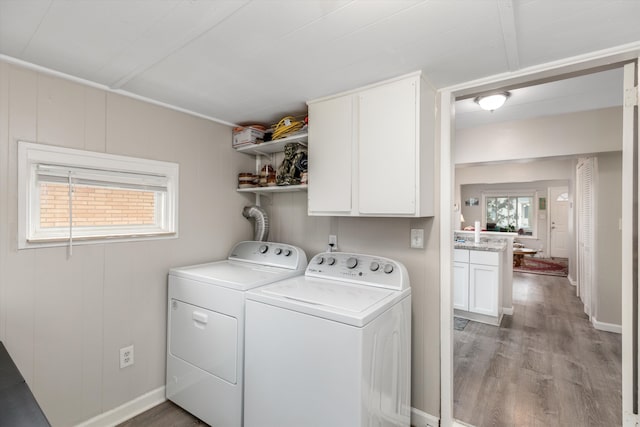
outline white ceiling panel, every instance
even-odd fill
[[[133,43],[125,47],[118,56],[111,58],[108,64],[96,73],[96,79],[107,81],[111,80],[109,87],[121,87],[130,80],[197,38],[201,36],[230,17],[234,13],[248,4],[248,0],[244,1],[234,1],[198,2],[192,1],[182,2],[150,27]]]
[[[473,98],[457,101],[455,105],[456,115],[455,122],[458,129],[474,127],[500,122],[526,119],[610,107],[621,106],[623,98],[623,72],[622,67],[610,70],[543,84],[510,90],[511,95],[503,107],[492,112],[483,110],[475,103]]]
[[[22,58],[24,51],[40,24],[51,4],[50,0],[35,0],[31,1],[17,0],[4,0],[0,2],[0,53],[18,58]]]
[[[637,41],[640,34],[640,26],[638,22],[640,15],[640,1],[635,0],[601,1],[588,0],[554,1],[537,0],[520,3],[514,1],[514,8],[518,30],[518,39],[521,56],[521,65],[524,67],[604,49]]]
[[[20,59],[80,77],[95,81],[94,72],[105,66],[129,45],[137,40],[145,31],[178,5],[180,0],[151,1],[96,0],[98,1],[53,1],[46,14],[39,25]],[[99,80],[98,83],[105,84],[109,81]]]
[[[304,111],[306,101],[421,69],[429,81],[439,88],[628,43],[640,43],[640,0],[513,0],[217,0],[0,0],[0,54],[98,83],[228,122],[273,122],[286,113]],[[581,105],[592,105],[589,96],[608,106],[594,91],[575,94]],[[555,103],[565,103],[558,111],[577,107],[565,97],[552,97]],[[549,101],[531,101],[549,107]],[[518,96],[534,96],[531,90]]]

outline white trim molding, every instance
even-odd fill
[[[571,285],[575,287],[577,286],[577,281],[572,277],[570,276],[572,275],[568,275],[567,277]]]
[[[503,315],[513,315],[514,311],[513,305],[512,307],[503,307],[502,312],[503,310]]]
[[[411,410],[411,425],[415,427],[439,427],[440,421],[438,417],[432,415],[412,407]]]
[[[136,398],[120,406],[98,415],[75,426],[78,427],[108,427],[117,425],[138,415],[166,401],[165,392],[165,385]]]
[[[598,330],[616,333],[621,334],[622,332],[622,325],[602,322],[598,321],[595,316],[592,316],[591,321],[594,328]]]

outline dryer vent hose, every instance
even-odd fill
[[[254,241],[267,241],[268,236],[269,232],[269,222],[267,214],[265,210],[258,206],[252,205],[244,208],[242,213],[244,217],[248,219],[252,218],[255,220],[254,233]]]

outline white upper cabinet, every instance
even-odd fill
[[[434,91],[421,77],[420,72],[408,75],[342,94],[309,102],[309,215],[399,217],[417,217],[434,216],[434,210]]]
[[[308,150],[308,165],[314,164],[314,168],[308,167],[308,180],[315,183],[308,186],[308,206],[309,212],[330,212],[341,215],[349,215],[352,209],[352,158],[353,104],[352,97],[339,97],[309,105],[308,115],[314,124],[309,126],[309,138],[322,145],[315,150]]]

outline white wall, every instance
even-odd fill
[[[229,127],[0,62],[0,336],[53,426],[70,426],[109,410],[163,385],[165,380],[165,350],[167,273],[169,268],[224,257],[234,242],[252,237],[252,226],[240,213],[250,199],[235,192],[237,173],[255,167],[252,159],[231,149],[231,131]],[[65,248],[17,250],[17,139],[103,152],[176,162],[180,163],[180,213],[179,238],[170,240],[76,246],[72,258],[67,260]],[[135,366],[120,370],[118,363],[119,347],[135,345]]]
[[[454,149],[454,161],[456,165],[524,159],[542,158],[614,151],[622,151],[622,107],[612,107],[604,109],[536,118],[534,119],[506,122],[473,128],[456,130]]]

